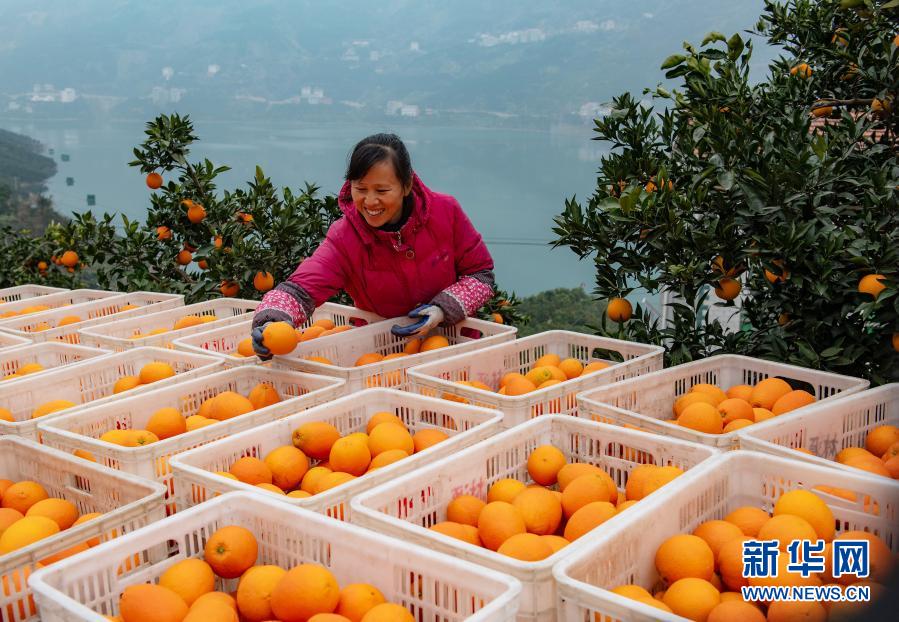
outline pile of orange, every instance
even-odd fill
[[[41,332],[49,330],[53,328],[58,328],[82,322],[84,319],[77,315],[67,315],[54,322],[48,321],[40,321],[34,326],[30,326],[23,328],[27,332]],[[70,342],[75,344],[80,343],[80,339],[78,335],[71,335],[67,338],[57,337],[57,340]],[[132,304],[125,304],[114,313],[118,313],[139,308]],[[43,311],[48,310],[42,308],[39,304],[32,312]],[[21,315],[24,311],[19,313]]]
[[[679,468],[668,466],[640,465],[631,472],[625,490],[619,491],[613,479],[600,467],[586,463],[569,463],[561,450],[551,445],[544,445],[532,450],[527,462],[527,470],[532,481],[529,485],[516,479],[508,478],[497,481],[490,487],[484,500],[472,495],[462,495],[453,499],[446,507],[446,520],[433,525],[431,529],[444,535],[524,561],[538,561],[548,557],[682,474]]]
[[[503,375],[499,382],[499,386],[495,389],[480,381],[458,381],[458,384],[464,385],[509,396],[518,396],[563,383],[567,381],[583,377],[610,367],[610,363],[602,361],[595,361],[584,363],[578,359],[572,358],[561,359],[558,355],[548,354],[537,359],[529,371],[525,374],[517,372],[510,372]],[[443,398],[458,402],[467,403],[464,398],[444,393]]]
[[[19,367],[16,371],[3,376],[0,381],[13,379],[14,378],[23,377],[29,374],[46,370],[40,363],[29,363]]]
[[[655,566],[660,579],[649,589],[631,584],[615,587],[612,592],[667,612],[671,612],[689,619],[707,622],[730,622],[734,620],[753,622],[786,622],[796,620],[828,620],[856,614],[868,603],[782,602],[763,603],[743,601],[740,589],[744,586],[804,586],[837,585],[842,589],[851,584],[871,585],[872,601],[885,591],[884,583],[895,565],[895,559],[887,544],[878,536],[862,531],[848,531],[836,536],[834,514],[817,494],[804,490],[794,490],[781,495],[774,505],[772,514],[754,506],[743,506],[735,509],[721,520],[710,520],[701,524],[690,534],[679,534],[666,539],[655,552]],[[865,539],[870,542],[870,577],[862,582],[850,574],[833,579],[831,563],[831,541]],[[767,578],[743,578],[743,542],[749,540],[777,540],[780,551],[775,576]],[[803,578],[801,574],[788,571],[789,557],[787,546],[795,539],[827,542],[823,554],[826,564],[825,571]]]
[[[267,327],[263,333],[263,342],[273,354],[283,355],[292,352],[299,343],[310,341],[314,339],[344,332],[351,329],[350,325],[337,326],[332,320],[324,318],[315,321],[308,327],[304,329],[293,329],[290,324],[283,322],[277,322]],[[246,338],[239,343],[236,351],[230,354],[239,357],[255,357],[251,338]]]
[[[119,616],[106,618],[118,622],[262,622],[276,619],[285,622],[415,622],[410,612],[399,605],[390,603],[375,586],[365,583],[347,584],[341,588],[335,576],[325,566],[306,562],[287,570],[279,566],[257,564],[259,545],[253,533],[243,527],[232,525],[220,528],[210,537],[205,546],[203,559],[189,558],[175,563],[160,576],[158,584],[133,585],[124,590],[119,601]],[[215,591],[218,579],[239,579],[236,592]]]
[[[113,394],[117,394],[134,388],[140,385],[145,385],[174,376],[176,372],[170,365],[164,362],[154,361],[144,365],[136,376],[124,376],[115,382],[113,388]],[[64,399],[56,399],[41,404],[33,410],[31,418],[35,419],[65,409],[74,407],[77,403]],[[0,420],[11,422],[15,421],[12,411],[0,406]]]
[[[107,431],[100,436],[99,440],[126,447],[132,447],[150,444],[242,415],[255,410],[280,402],[281,398],[274,386],[268,383],[259,383],[245,396],[233,391],[224,391],[203,401],[195,415],[186,416],[174,407],[166,407],[156,410],[147,423],[146,429],[116,429]],[[91,458],[86,454],[81,457]]]
[[[358,432],[342,436],[336,427],[326,422],[319,421],[302,424],[292,433],[292,445],[281,446],[271,451],[262,459],[250,456],[242,457],[232,464],[228,472],[220,471],[219,475],[294,498],[305,498],[328,490],[426,449],[449,438],[445,432],[432,428],[423,428],[412,435],[403,421],[392,412],[377,412],[369,419],[365,432]]]
[[[179,318],[173,323],[172,328],[159,328],[149,331],[144,335],[140,329],[136,329],[129,339],[134,340],[178,330],[213,322],[219,319],[215,314],[207,315],[201,315],[189,314]]]
[[[81,515],[76,505],[66,499],[51,497],[39,482],[25,480],[16,482],[8,479],[0,479],[0,537],[0,557],[100,516],[99,512]],[[48,565],[99,544],[99,539],[92,539],[40,560],[41,565]]]
[[[24,308],[18,311],[11,310],[0,314],[0,318],[7,318],[30,314],[49,310],[52,308],[48,306],[39,304],[37,305],[32,305]],[[60,307],[69,305],[59,305]]]
[[[446,337],[439,335],[435,335],[428,337],[412,337],[406,343],[403,350],[384,355],[377,352],[368,352],[360,355],[354,363],[354,367],[359,367],[382,362],[448,347],[450,343]],[[307,360],[333,365],[334,363],[325,357],[311,356]],[[381,386],[380,376],[368,379],[368,387],[374,387]]]
[[[785,381],[779,378],[772,377],[763,380],[753,386],[744,384],[732,386],[725,391],[715,385],[702,383],[693,385],[689,392],[676,399],[672,407],[673,419],[678,425],[701,432],[712,434],[728,433],[772,418],[812,404],[817,399],[805,390],[795,390]]]
[[[843,449],[835,456],[836,462],[882,476],[899,480],[899,427],[891,425],[882,425],[874,428],[868,432],[864,448],[851,446]],[[811,453],[801,447],[799,451]]]

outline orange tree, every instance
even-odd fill
[[[711,32],[698,48],[685,42],[683,53],[670,56],[661,66],[676,86],[645,91],[666,105],[657,113],[627,93],[615,98],[610,115],[595,121],[595,139],[610,144],[610,153],[601,159],[596,191],[584,205],[571,198],[555,221],[556,245],[567,246],[583,258],[595,257],[597,297],[612,299],[634,294],[667,295],[667,323],[639,304],[631,318],[630,303],[614,301],[620,323],[604,318],[601,332],[665,345],[669,365],[723,352],[736,352],[867,377],[878,383],[897,378],[899,358],[899,137],[899,57],[896,0],[794,0],[785,3],[768,1],[755,32],[783,50],[762,82],[750,81],[751,41]],[[709,305],[730,306],[741,304],[741,328],[732,331],[708,316]]]

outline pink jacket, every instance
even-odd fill
[[[413,173],[414,206],[407,221],[397,233],[371,228],[356,210],[351,198],[349,182],[345,183],[337,198],[344,215],[331,225],[325,239],[312,256],[304,260],[287,280],[265,295],[254,316],[254,327],[269,321],[290,320],[295,327],[305,321],[317,307],[341,290],[347,291],[358,308],[376,313],[387,318],[405,315],[420,304],[431,303],[441,307],[448,322],[455,323],[474,313],[493,296],[493,261],[482,239],[454,197],[429,190]]]

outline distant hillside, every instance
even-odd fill
[[[0,129],[0,226],[8,225],[17,230],[26,229],[39,232],[44,230],[51,221],[62,221],[66,219],[55,211],[51,201],[43,195],[45,189],[44,182],[56,173],[56,161],[42,154],[43,146],[37,141],[26,136]]]

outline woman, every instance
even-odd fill
[[[407,326],[393,325],[392,333],[402,337],[424,334],[442,322],[456,323],[473,314],[492,297],[494,286],[493,261],[482,239],[454,197],[428,189],[413,171],[408,150],[395,134],[376,134],[360,141],[352,152],[338,201],[344,215],[330,227],[325,239],[312,256],[304,260],[287,280],[266,294],[255,312],[252,331],[254,348],[259,357],[268,358],[271,354],[262,343],[262,331],[268,322],[283,321],[299,327],[321,305],[340,290],[347,291],[358,308],[386,317],[407,315],[418,320]]]

